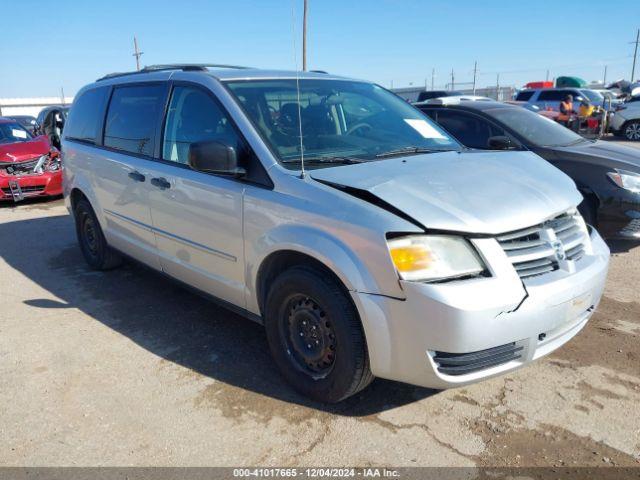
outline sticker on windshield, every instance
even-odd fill
[[[27,138],[27,134],[26,131],[20,130],[12,129],[12,134],[14,138],[21,138],[25,139]]]
[[[405,119],[403,120],[413,128],[425,138],[434,139],[445,139],[447,138],[443,135],[425,120],[421,119]]]

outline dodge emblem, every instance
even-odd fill
[[[556,258],[559,262],[566,259],[566,254],[563,245],[560,241],[553,241],[552,243],[551,241],[551,246],[554,250]]]

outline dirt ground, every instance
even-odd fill
[[[133,264],[107,273],[94,273],[85,266],[75,240],[73,225],[60,200],[0,208],[0,466],[236,466],[240,465],[293,466],[319,465],[384,466],[640,466],[640,245],[612,243],[612,263],[604,298],[595,316],[575,339],[555,353],[518,372],[460,389],[438,392],[379,379],[358,396],[332,408],[312,403],[292,392],[273,367],[261,327],[220,308]]]

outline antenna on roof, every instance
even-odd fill
[[[292,28],[293,42],[294,62],[296,74],[296,85],[299,129],[301,173],[300,178],[304,179],[305,175],[304,162],[304,153],[303,134],[301,112],[300,94],[299,77],[299,70],[296,51],[296,33],[295,24],[296,20],[295,13],[295,0],[292,0]]]

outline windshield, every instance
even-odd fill
[[[604,98],[601,93],[598,92],[593,90],[584,89],[579,91],[584,94],[589,100],[591,104],[593,104],[598,105],[603,103],[604,99]]]
[[[498,120],[526,139],[530,143],[537,146],[565,146],[579,143],[586,140],[574,132],[552,120],[531,111],[521,108],[498,108],[484,111]]]
[[[296,79],[233,81],[226,83],[265,140],[269,143],[280,162],[290,168],[300,168],[301,145],[300,136],[301,130],[305,165],[316,169],[322,161],[349,163],[366,161],[378,158],[445,150],[460,150],[459,144],[416,109],[395,95],[376,85],[362,82],[335,80],[299,79],[300,93],[296,92]]]
[[[30,141],[32,137],[29,132],[16,122],[9,123],[0,123],[0,144],[5,144]]]

